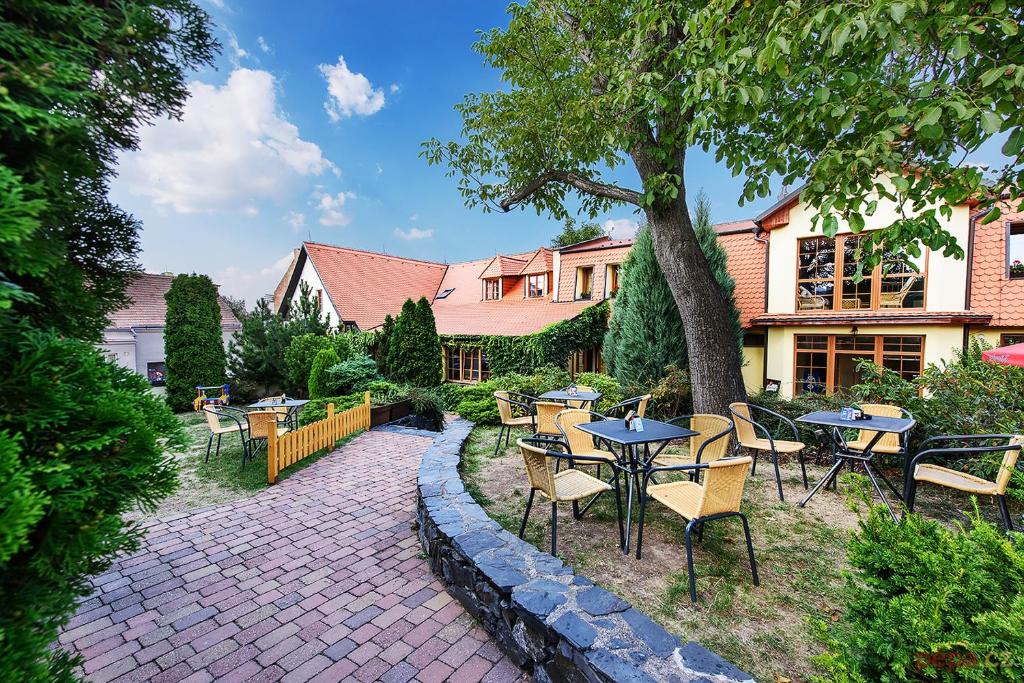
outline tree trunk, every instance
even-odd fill
[[[728,404],[745,399],[746,394],[741,371],[741,362],[735,332],[729,314],[729,302],[714,276],[695,234],[684,197],[684,190],[680,188],[679,199],[669,207],[649,209],[647,213],[655,254],[671,289],[682,319],[685,332],[695,412],[729,416]]]

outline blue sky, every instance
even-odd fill
[[[245,297],[250,304],[275,287],[292,249],[305,239],[434,260],[456,261],[527,250],[548,242],[561,225],[530,210],[501,215],[465,208],[454,179],[419,159],[420,143],[434,136],[444,140],[458,136],[461,120],[452,107],[468,92],[494,90],[499,78],[471,49],[477,30],[506,25],[503,2],[344,2],[320,0],[286,3],[257,0],[201,0],[213,16],[224,50],[215,68],[192,75],[192,97],[181,121],[161,121],[143,132],[141,151],[124,156],[112,192],[115,201],[144,221],[142,264],[148,272],[200,272],[210,274],[226,294]],[[711,198],[716,222],[750,217],[772,202],[768,199],[740,208],[741,181],[696,149],[689,155],[686,171],[691,194],[703,188]],[[600,222],[637,220],[628,207],[598,217]],[[629,174],[615,174],[636,187]]]

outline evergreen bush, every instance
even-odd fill
[[[319,352],[326,349],[333,349],[341,362],[349,359],[353,353],[351,341],[349,335],[343,334],[322,335],[307,333],[293,337],[283,355],[287,372],[288,391],[297,395],[306,395],[308,391],[310,374],[314,360]]]
[[[410,298],[403,305],[401,312],[395,322],[394,328],[387,345],[387,366],[390,378],[398,382],[421,387],[437,386],[442,380],[442,361],[440,340],[437,334],[432,309],[424,296],[415,304]]]
[[[261,298],[252,312],[240,312],[241,329],[234,333],[228,347],[227,366],[233,396],[243,400],[257,399],[285,388],[286,382],[285,356],[291,338],[291,331],[279,315],[271,311],[268,302]]]
[[[330,374],[330,369],[341,362],[339,356],[332,346],[321,350],[315,356],[309,373],[308,386],[308,394],[310,399],[318,399],[334,394],[334,382]]]
[[[370,384],[381,377],[376,364],[372,358],[363,354],[355,354],[348,359],[329,368],[327,373],[332,385],[331,393],[344,394],[369,390]]]
[[[299,416],[299,424],[302,426],[325,419],[327,415],[327,405],[333,403],[335,407],[335,412],[339,413],[362,404],[364,400],[363,392],[340,395],[311,399],[303,408]]]
[[[167,372],[166,387],[166,398],[173,411],[190,410],[196,397],[196,386],[216,386],[224,383],[226,361],[217,288],[207,275],[184,274],[176,276],[165,296],[167,307],[164,335],[165,358]]]
[[[624,391],[615,378],[603,373],[586,372],[577,374],[575,384],[591,387],[602,394],[601,398],[596,407],[590,408],[598,412],[603,412],[612,406],[622,401],[626,398]]]

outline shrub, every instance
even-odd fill
[[[364,391],[368,389],[371,382],[380,379],[376,363],[368,356],[361,354],[357,354],[344,361],[329,368],[327,374],[331,383],[331,393],[337,393],[344,394]]]
[[[386,364],[390,378],[398,382],[418,386],[437,386],[442,380],[442,356],[440,340],[437,335],[432,309],[424,296],[417,303],[413,303],[410,298],[403,305],[402,310],[395,323],[394,329],[387,343],[387,359]]]
[[[412,410],[418,416],[428,421],[435,431],[440,431],[445,427],[444,410],[441,398],[435,388],[409,387],[405,391],[412,404]]]
[[[458,406],[462,399],[462,386],[454,383],[444,383],[437,387],[437,392],[442,402],[444,410],[450,412],[457,412]]]
[[[375,406],[380,406],[395,402],[402,399],[404,395],[400,387],[389,381],[380,379],[369,382],[366,389],[371,392],[371,404]]]
[[[496,401],[493,395],[494,391],[503,390],[535,396],[548,391],[563,388],[571,382],[568,372],[561,368],[545,367],[533,375],[510,374],[493,377],[486,382],[462,387],[460,399],[456,410],[462,417],[482,425],[495,425],[501,423]]]
[[[292,339],[291,328],[279,315],[271,311],[267,299],[260,299],[253,311],[240,313],[241,329],[234,333],[228,347],[227,366],[232,386],[232,397],[238,396],[240,400],[255,399],[286,387],[286,352]],[[305,390],[303,382],[303,395]]]
[[[578,374],[575,380],[577,384],[591,387],[602,394],[602,398],[594,410],[602,412],[626,398],[622,388],[614,378],[606,374],[588,372]]]
[[[166,388],[167,401],[173,410],[182,411],[191,408],[196,395],[196,386],[214,386],[223,384],[225,379],[225,353],[217,288],[207,275],[182,275],[175,277],[165,297],[167,305],[164,340],[167,373]]]
[[[692,396],[691,385],[688,371],[677,366],[671,365],[664,368],[664,376],[650,391],[652,398],[650,409],[650,413],[664,419],[668,419],[678,416],[692,413]]]
[[[334,403],[336,413],[341,412],[362,404],[364,400],[364,392],[312,399],[303,407],[299,417],[299,424],[303,426],[327,418],[327,404]]]
[[[782,398],[775,392],[762,391],[748,398],[750,403],[762,406],[785,416],[795,422],[801,440],[808,447],[802,452],[808,457],[812,457],[822,460],[826,458],[831,459],[831,452],[828,439],[814,433],[822,427],[796,422],[796,418],[810,412],[821,410],[836,410],[845,405],[850,405],[850,397],[838,393],[831,395],[807,393],[796,396],[791,399]],[[792,439],[792,431],[779,420],[760,413],[755,419],[769,429],[775,438]]]
[[[884,506],[874,506],[849,543],[849,559],[854,571],[848,578],[840,620],[833,625],[817,624],[829,650],[817,660],[831,675],[831,680],[856,682],[937,680],[946,681],[1017,681],[1024,668],[1024,554],[1013,542],[975,512],[969,529],[952,530],[914,513],[895,524]]]
[[[341,362],[350,358],[353,353],[349,336],[344,334],[322,335],[306,333],[294,337],[288,345],[284,357],[287,370],[288,390],[303,396],[308,390],[310,372],[314,360],[319,352],[326,349],[333,349]]]
[[[166,453],[184,447],[183,427],[164,402],[151,393],[145,377],[107,362],[90,344],[38,331],[0,320],[0,411],[5,426],[0,431],[0,514],[3,524],[0,545],[0,634],[4,656],[0,661],[0,680],[69,680],[67,660],[50,650],[58,629],[75,610],[77,600],[93,591],[87,577],[104,572],[114,558],[137,548],[142,529],[136,524],[122,522],[121,515],[139,506],[150,511],[177,486],[174,462]]]
[[[308,385],[308,394],[311,399],[322,398],[333,394],[334,382],[330,374],[330,369],[340,363],[340,357],[333,348],[327,348],[319,351],[314,358],[309,374]]]

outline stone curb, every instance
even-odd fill
[[[434,572],[444,580],[450,593],[479,621],[514,662],[533,674],[536,681],[598,681],[603,682],[648,681],[752,683],[752,677],[695,642],[684,643],[625,601],[578,575],[561,561],[502,529],[466,492],[457,468],[465,441],[473,425],[464,419],[452,420],[422,457],[418,478],[418,536]]]

